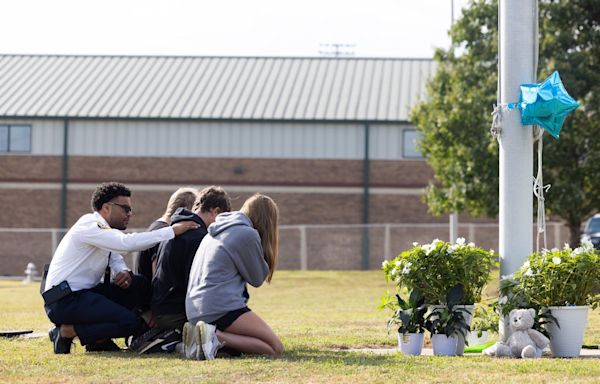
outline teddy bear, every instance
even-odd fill
[[[550,343],[549,339],[540,332],[533,329],[536,311],[531,309],[514,309],[510,312],[509,317],[510,337],[504,342],[498,342],[494,345],[486,349],[482,352],[484,355],[500,357],[534,358],[542,356],[542,350]]]

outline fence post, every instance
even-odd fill
[[[300,227],[299,225],[300,239],[300,269],[304,271],[308,269],[307,266],[307,253],[306,232],[306,226],[302,225]]]
[[[391,258],[391,249],[390,228],[390,224],[386,224],[385,226],[384,237],[384,259],[386,260],[390,260]]]
[[[52,249],[51,256],[53,256],[56,250],[57,246],[57,231],[56,229],[52,229],[51,232],[51,243]]]

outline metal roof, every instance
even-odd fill
[[[408,121],[409,110],[424,92],[426,80],[433,75],[435,64],[431,59],[243,57],[102,56],[34,55],[0,55],[0,117],[38,117],[171,119],[287,120],[360,121]]]

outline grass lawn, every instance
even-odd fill
[[[71,355],[54,355],[48,338],[26,339],[0,339],[0,382],[5,383],[13,382],[76,383],[179,383],[258,382],[262,383],[309,382],[353,382],[384,383],[407,382],[574,382],[600,382],[600,359],[538,359],[532,360],[494,359],[481,356],[471,357],[406,357],[400,354],[378,354],[347,351],[356,348],[390,348],[396,344],[395,334],[387,334],[385,325],[387,314],[377,309],[380,296],[389,288],[380,272],[316,272],[280,271],[275,274],[272,284],[251,291],[250,307],[263,317],[282,338],[286,351],[279,359],[249,357],[232,359],[219,359],[208,362],[184,360],[174,355],[136,355],[129,353],[86,353],[78,343]],[[17,329],[32,329],[37,332],[46,332],[51,326],[44,313],[38,284],[23,285],[19,282],[0,281],[0,330]],[[600,311],[591,312],[585,340],[586,344],[600,344]]]

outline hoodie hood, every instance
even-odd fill
[[[183,221],[193,221],[199,224],[203,227],[206,227],[205,223],[202,220],[197,214],[184,208],[178,208],[172,216],[171,219],[171,225]]]
[[[216,217],[216,221],[210,225],[208,229],[208,233],[213,237],[228,229],[232,227],[241,225],[246,226],[253,228],[252,222],[250,220],[245,214],[240,211],[236,211],[232,212],[228,212],[220,214]]]

